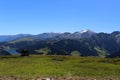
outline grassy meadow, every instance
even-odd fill
[[[30,55],[32,56],[24,57],[18,57],[12,56],[4,57],[0,57],[0,76],[3,77],[7,77],[5,78],[12,76],[19,78],[21,77],[24,78],[28,79],[29,78],[33,78],[33,79],[37,77],[73,77],[90,78],[96,78],[100,79],[107,78],[119,80],[120,78],[120,58],[105,58],[91,57],[87,57],[69,56],[48,56],[34,55]]]

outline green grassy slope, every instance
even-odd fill
[[[120,58],[107,59],[105,58],[87,57],[68,56],[37,56],[33,55],[35,56],[23,57],[0,57],[0,76],[5,76],[5,77],[9,76],[24,77],[28,78],[41,77],[51,76],[52,77],[69,77],[67,76],[76,77],[89,77],[106,78],[110,78],[119,77],[120,75]]]

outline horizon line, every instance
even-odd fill
[[[9,36],[22,35],[37,35],[47,33],[57,33],[61,34],[66,33],[71,33],[80,32],[84,30],[79,30],[81,31],[69,32],[71,31],[58,32],[46,32],[34,33],[21,33],[9,34],[0,34],[0,36]],[[109,32],[100,31],[98,32],[88,29],[83,29],[85,30],[89,30],[96,33],[108,33],[108,34],[112,33],[116,31],[119,31],[120,33],[120,30],[117,30]]]

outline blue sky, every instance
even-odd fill
[[[79,31],[85,29],[90,29],[97,32],[108,32],[108,33],[113,31],[120,30],[120,0],[0,0],[0,35],[7,35],[24,33],[25,34],[37,34],[45,32],[72,32]]]

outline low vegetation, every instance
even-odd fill
[[[9,78],[10,77],[14,77],[26,79],[34,79],[38,77],[51,77],[56,78],[54,77],[61,78],[66,78],[70,77],[81,78],[98,79],[103,79],[103,78],[107,79],[108,78],[114,80],[120,79],[120,58],[104,58],[92,57],[88,57],[70,56],[61,56],[51,55],[53,56],[30,55],[31,56],[24,57],[14,56],[0,57],[0,76],[3,77]]]

